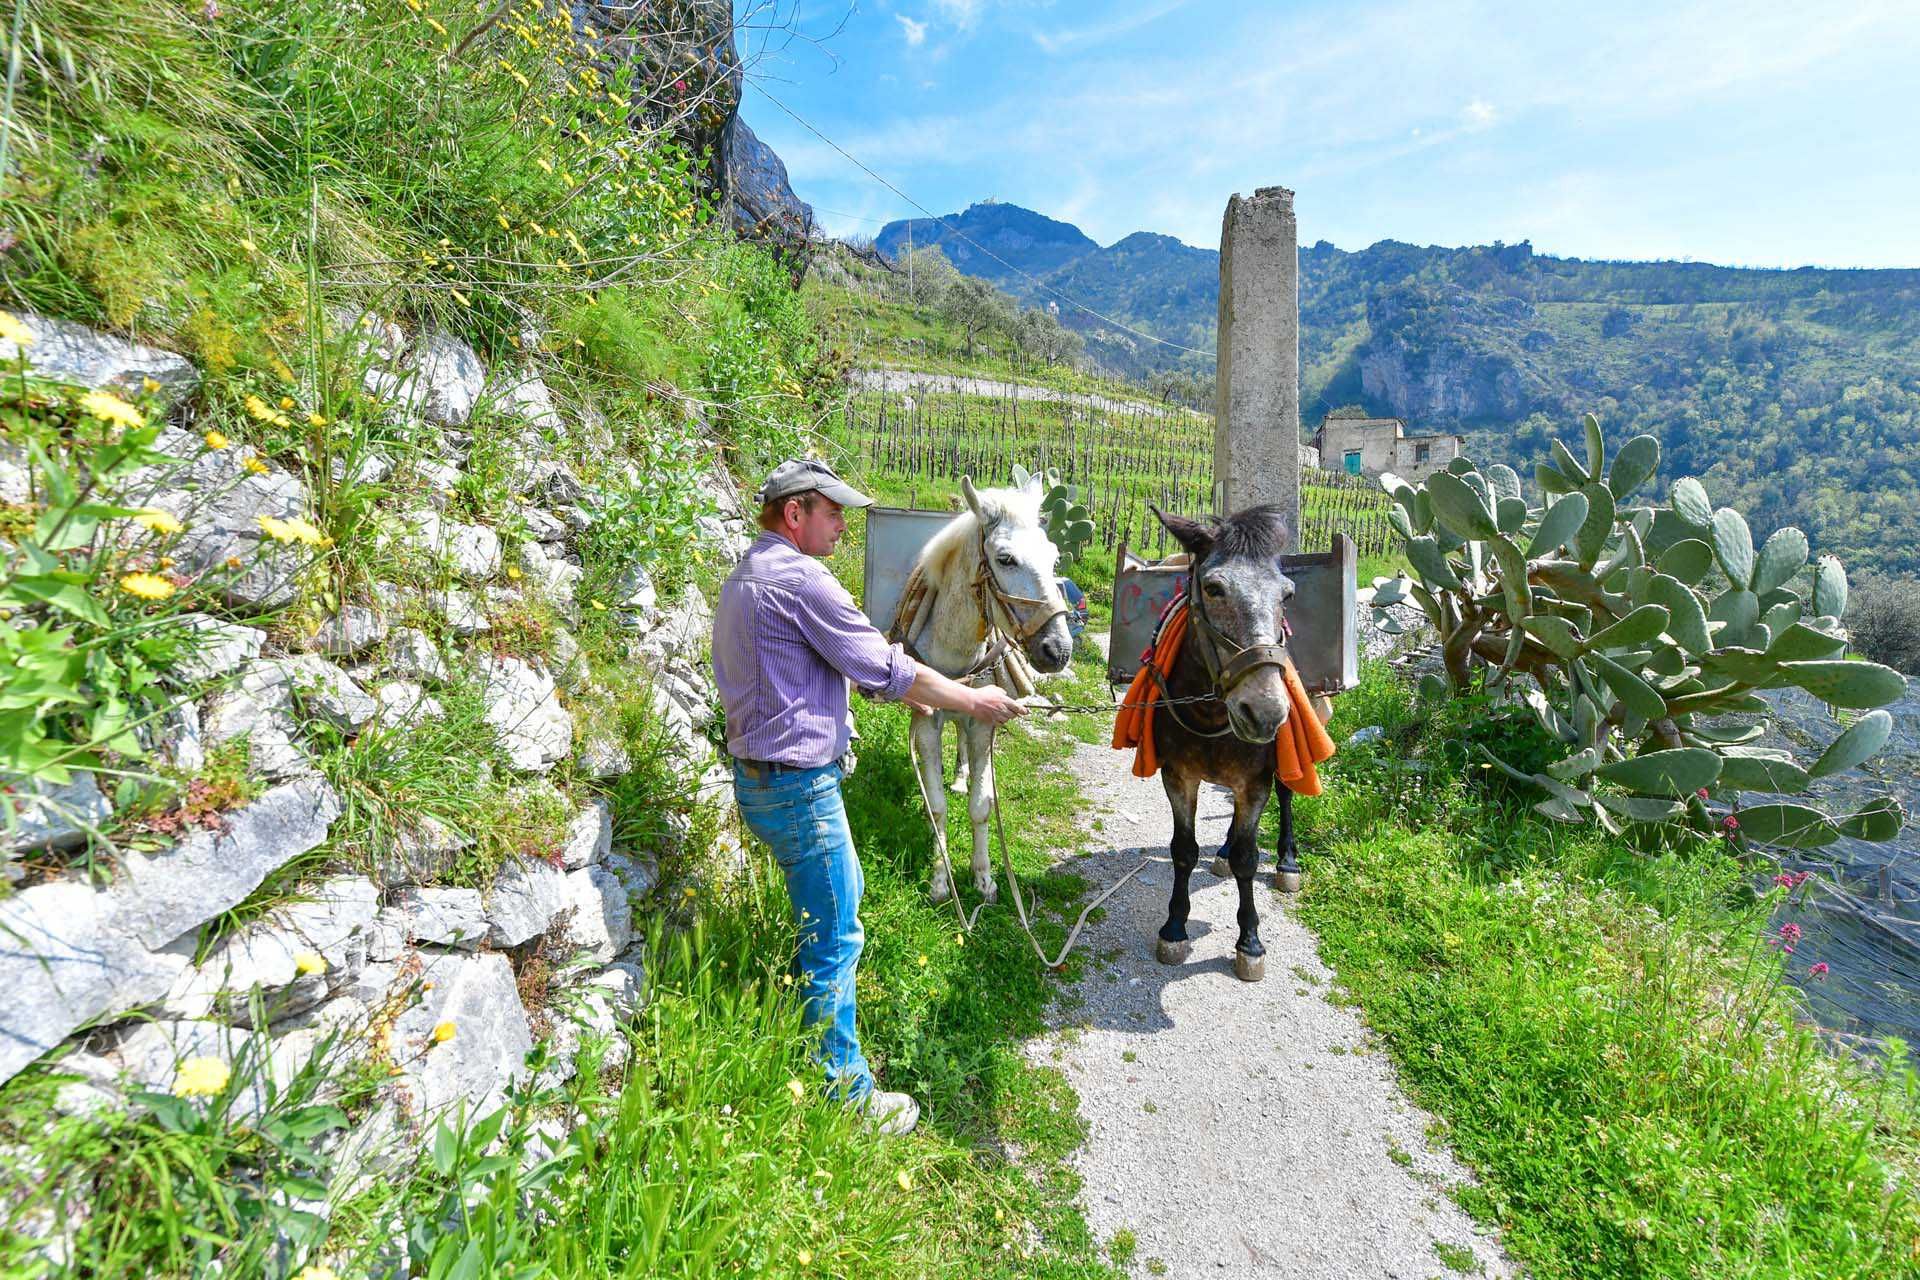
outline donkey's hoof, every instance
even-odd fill
[[[1245,982],[1253,983],[1263,980],[1265,972],[1265,955],[1256,956],[1236,950],[1234,957],[1234,970],[1236,977]]]
[[[938,905],[947,901],[952,895],[952,890],[949,883],[942,881],[936,881],[930,886],[929,895],[930,904]]]
[[[997,903],[998,899],[997,883],[991,881],[983,886],[977,885],[981,897],[984,903],[991,905]]]
[[[1303,873],[1297,870],[1282,870],[1274,872],[1273,885],[1276,890],[1282,893],[1291,894],[1300,892],[1303,879]]]
[[[1229,878],[1232,874],[1231,866],[1229,860],[1223,856],[1216,856],[1211,863],[1211,871],[1214,876],[1221,878]]]
[[[1171,966],[1185,963],[1189,957],[1191,949],[1191,942],[1187,940],[1171,941],[1164,939],[1156,939],[1155,957],[1158,963]]]

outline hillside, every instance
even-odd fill
[[[1909,534],[1920,518],[1920,270],[1737,269],[1695,263],[1586,261],[1536,254],[1528,244],[1444,248],[1384,241],[1354,253],[1322,241],[1301,249],[1302,406],[1309,430],[1326,410],[1347,403],[1402,417],[1419,430],[1455,429],[1468,434],[1475,455],[1529,472],[1549,436],[1584,411],[1598,412],[1614,429],[1659,437],[1674,474],[1699,474],[1721,500],[1744,504],[1763,530],[1795,522],[1820,545],[1865,568],[1911,573],[1920,568],[1920,549]],[[1061,321],[1085,335],[1089,355],[1112,370],[1137,377],[1167,367],[1210,373],[1218,284],[1218,253],[1143,233],[1062,261],[1074,230],[1041,218],[1051,232],[1026,258],[1017,237],[998,239],[995,252],[1050,286],[1117,320],[1195,350],[1184,352],[1119,333],[1075,308],[1062,306]],[[1027,226],[1008,205],[977,206],[947,221],[977,239],[980,226]],[[962,270],[981,275],[958,235],[921,222],[915,244],[937,242]],[[1037,285],[996,265],[995,282],[1025,301],[1048,296]],[[894,244],[902,224],[891,224],[876,243]]]

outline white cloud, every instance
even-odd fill
[[[901,26],[906,43],[910,47],[919,47],[925,42],[928,26],[927,21],[917,21],[902,14],[896,14],[896,18]]]
[[[971,29],[978,20],[982,6],[982,0],[933,0],[934,6],[948,22],[963,31]]]
[[[1050,31],[1035,30],[1031,34],[1036,44],[1047,53],[1053,54],[1103,42],[1131,32],[1187,5],[1191,0],[1161,0],[1136,11],[1105,22],[1078,28],[1063,28]]]
[[[1492,104],[1480,98],[1475,98],[1462,107],[1461,116],[1466,128],[1476,130],[1491,127],[1498,119],[1498,112]]]

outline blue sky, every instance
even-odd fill
[[[936,214],[991,196],[1073,222],[1103,244],[1144,229],[1214,248],[1227,195],[1275,183],[1296,189],[1302,244],[1323,238],[1352,250],[1385,238],[1446,245],[1530,239],[1540,252],[1595,258],[1677,258],[1745,265],[1920,266],[1920,0],[1519,3],[1230,3],[1219,0],[869,0],[799,3],[796,37],[763,29],[794,15],[791,0],[739,1],[750,69],[744,116],[787,162],[796,189],[834,233],[870,233],[914,208],[865,176],[763,96],[763,89]]]

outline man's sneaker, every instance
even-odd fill
[[[905,1135],[916,1127],[920,1112],[919,1104],[907,1093],[887,1092],[876,1089],[868,1094],[861,1105],[862,1111],[882,1133],[893,1136]]]

